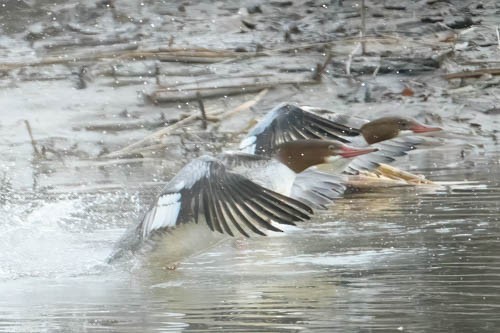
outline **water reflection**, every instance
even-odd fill
[[[27,214],[19,214],[24,203],[14,200],[1,209],[3,233],[0,296],[0,331],[96,332],[105,331],[134,332],[140,331],[283,332],[315,331],[334,332],[356,331],[365,332],[409,331],[414,332],[494,331],[499,327],[500,287],[500,185],[497,179],[500,169],[493,156],[485,156],[472,172],[468,169],[438,167],[431,170],[435,179],[447,182],[441,186],[414,188],[401,187],[366,193],[353,193],[338,201],[333,208],[304,225],[302,229],[280,237],[229,240],[199,255],[182,261],[175,270],[144,264],[138,259],[107,266],[104,260],[126,225],[138,218],[149,195],[141,197],[144,189],[124,189],[62,197],[58,195],[34,203]],[[33,247],[41,243],[58,245],[41,252]],[[64,261],[54,260],[50,253]]]

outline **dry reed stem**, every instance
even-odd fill
[[[105,155],[102,157],[109,158],[121,156],[128,154],[134,149],[140,147],[142,144],[155,139],[159,139],[161,136],[166,135],[180,127],[199,117],[199,114],[193,114],[171,125],[153,133],[138,141],[129,145],[124,148],[114,152]]]
[[[123,49],[119,49],[105,52],[97,52],[79,55],[52,56],[38,61],[22,63],[14,63],[0,64],[0,70],[9,70],[24,67],[31,67],[58,64],[74,63],[76,61],[93,61],[105,59],[119,59],[146,60],[150,59],[154,60],[169,61],[192,63],[213,63],[240,56],[240,54],[232,51],[227,51],[223,50],[219,51],[203,49],[193,49],[189,50],[181,49],[162,50],[142,51],[144,50],[137,51],[137,45],[126,45]]]
[[[356,188],[363,189],[386,187],[402,186],[413,185],[413,186],[420,185],[435,185],[437,184],[422,176],[413,174],[399,169],[386,164],[381,163],[379,167],[375,170],[373,172],[363,171],[358,175],[348,177],[348,185]]]
[[[139,153],[142,151],[150,149],[151,145],[143,147],[139,147],[145,143],[157,140],[161,137],[171,133],[175,130],[188,123],[199,118],[199,114],[193,114],[169,126],[155,132],[150,135],[117,151],[101,156],[104,158],[113,158],[134,153]],[[236,113],[250,108],[259,102],[267,93],[269,89],[264,89],[252,99],[244,103],[232,110],[225,112],[217,111],[215,112],[207,113],[207,118],[224,119]]]
[[[346,75],[350,76],[351,74],[351,65],[354,54],[358,51],[361,46],[361,43],[357,43],[356,46],[351,52],[348,57],[348,59],[346,63]]]
[[[379,167],[375,171],[383,176],[394,179],[399,180],[404,180],[407,182],[414,184],[433,184],[433,182],[420,175],[416,175],[399,169],[391,166],[387,164],[381,163]]]
[[[221,115],[220,118],[224,119],[233,115],[236,113],[249,109],[258,103],[269,91],[269,89],[264,89],[259,92],[254,98],[246,102],[245,102],[232,110],[226,112]]]
[[[500,51],[500,37],[499,26],[496,26],[496,32],[498,46],[497,47]]]
[[[116,50],[96,53],[96,52],[79,55],[62,55],[49,57],[38,61],[18,63],[6,63],[0,64],[0,71],[10,70],[25,67],[29,67],[44,66],[58,64],[69,64],[80,61],[94,61],[106,59],[112,60],[117,59],[147,60],[149,59],[167,61],[172,61],[190,63],[212,63],[242,60],[254,57],[263,56],[267,56],[278,53],[289,51],[348,42],[369,42],[367,41],[389,42],[400,39],[393,36],[382,36],[382,37],[346,38],[339,40],[298,45],[279,49],[269,50],[265,52],[251,53],[240,53],[232,51],[222,50],[210,50],[202,48],[194,48],[190,50],[180,49],[137,50],[138,46],[128,44],[123,47]]]

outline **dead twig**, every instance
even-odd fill
[[[225,119],[231,116],[236,113],[249,109],[259,102],[269,91],[269,89],[265,89],[261,91],[254,97],[254,98],[246,102],[245,102],[232,110],[228,111],[224,113],[220,116],[221,119]]]
[[[159,103],[186,102],[197,100],[199,94],[205,98],[210,98],[251,93],[276,86],[271,84],[261,84],[261,85],[242,87],[232,87],[210,88],[204,88],[197,91],[156,91],[146,96],[154,103]]]
[[[459,72],[455,73],[445,74],[442,77],[447,80],[455,79],[470,78],[475,78],[480,77],[485,74],[496,75],[500,75],[500,68],[483,68],[485,69],[480,69],[476,70]]]
[[[62,51],[60,50],[66,50],[66,52],[71,48],[77,48],[81,49],[86,47],[90,47],[100,49],[107,48],[109,51],[109,48],[115,48],[118,50],[122,49],[125,47],[130,48],[132,44],[129,39],[125,38],[88,38],[68,38],[67,40],[46,44],[43,48],[50,50],[52,55],[61,55]],[[79,33],[87,35],[95,35],[97,32],[87,32],[80,30]]]
[[[165,143],[155,143],[157,144],[153,144],[132,149],[128,150],[125,154],[119,155],[122,156],[133,157],[137,157],[141,156],[146,157],[145,154],[147,152],[160,151],[158,150],[166,149],[168,145]],[[108,155],[104,156],[107,157]]]
[[[332,58],[332,54],[331,54],[330,50],[328,50],[325,61],[324,60],[323,64],[317,64],[313,76],[313,80],[320,82],[321,80],[322,75],[329,64]]]
[[[245,84],[234,86],[221,86],[210,88],[211,87],[203,88],[194,88],[178,90],[158,90],[146,95],[153,103],[184,102],[192,101],[198,99],[197,94],[198,93],[204,98],[212,98],[217,97],[252,93],[260,91],[264,89],[268,89],[282,85],[301,84],[314,84],[318,82],[310,79],[305,80],[286,80],[274,82],[261,83]]]
[[[495,64],[500,63],[500,60],[479,60],[477,61],[466,61],[462,63],[465,65],[480,65],[491,64]]]
[[[233,109],[221,114],[218,119],[226,119],[239,112],[250,109],[252,107],[256,104],[267,94],[269,90],[268,89],[264,89],[252,99],[244,103]],[[245,131],[249,129],[254,124],[251,124],[245,128]],[[220,127],[220,124],[215,125]]]
[[[177,83],[173,85],[164,85],[155,91],[170,91],[182,88],[182,90],[198,90],[202,84],[208,82],[213,83],[216,78],[222,80],[227,79],[233,81],[236,79],[254,79],[269,78],[275,76],[275,74],[265,73],[261,74],[257,74],[249,75],[251,74],[235,75],[224,75],[210,76],[205,78],[192,81],[183,82]],[[188,74],[183,73],[173,74],[169,74],[175,76],[194,76],[195,73],[189,72]],[[207,74],[215,74],[212,72],[204,72],[200,71],[200,75]],[[193,88],[189,88],[189,86],[196,86]],[[183,87],[188,86],[188,89]],[[207,89],[213,89],[208,87]]]
[[[80,127],[80,126],[73,127],[73,131],[74,130],[78,131],[83,129],[87,131],[108,132],[115,132],[132,130],[143,129],[151,129],[160,127],[165,125],[166,121],[164,119],[159,121],[131,121],[123,122],[123,121],[108,123],[96,124],[88,125]]]
[[[195,119],[197,119],[198,115],[191,115],[171,125],[153,133],[150,135],[117,151],[107,154],[102,156],[107,158],[120,157],[118,156],[128,155],[130,152],[139,147],[144,143],[159,139],[161,136],[166,135]]]
[[[192,121],[199,119],[199,115],[195,114],[187,117],[169,126],[159,130],[144,138],[119,150],[102,156],[104,158],[115,158],[126,155],[139,154],[145,150],[149,150],[160,147],[162,143],[155,147],[155,144],[141,147],[144,143],[151,142],[158,140],[163,136],[168,135],[179,128]],[[224,119],[236,113],[250,108],[256,104],[268,93],[268,89],[264,89],[252,99],[244,103],[232,110],[225,112],[218,111],[218,112],[207,113],[207,119]]]

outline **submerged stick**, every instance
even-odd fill
[[[33,148],[35,154],[38,158],[42,156],[40,152],[37,147],[36,142],[33,136],[30,124],[28,120],[24,120],[27,130],[31,140],[31,144]]]
[[[361,38],[363,39],[366,35],[366,15],[365,0],[361,0],[361,25],[362,23],[361,30]],[[362,40],[364,41],[361,41],[362,51],[362,55],[365,55],[366,53],[366,41]]]
[[[196,94],[199,107],[201,112],[202,120],[202,129],[206,130],[207,128],[207,118],[201,94],[200,95],[199,90]]]
[[[325,61],[324,60],[323,64],[317,64],[316,68],[313,75],[313,80],[320,82],[321,81],[321,77],[332,58],[332,55],[330,50],[328,50]]]

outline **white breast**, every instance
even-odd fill
[[[296,177],[296,173],[283,164],[277,161],[273,161],[262,168],[256,168],[248,172],[248,177],[253,181],[259,184],[264,187],[284,195],[289,196],[291,192],[291,189]]]
[[[151,243],[153,248],[147,249],[145,254],[149,263],[159,267],[164,267],[186,259],[190,257],[204,252],[223,241],[230,239],[230,236],[224,235],[217,232],[212,232],[201,216],[199,223],[188,223],[179,225],[171,230],[153,237]]]

